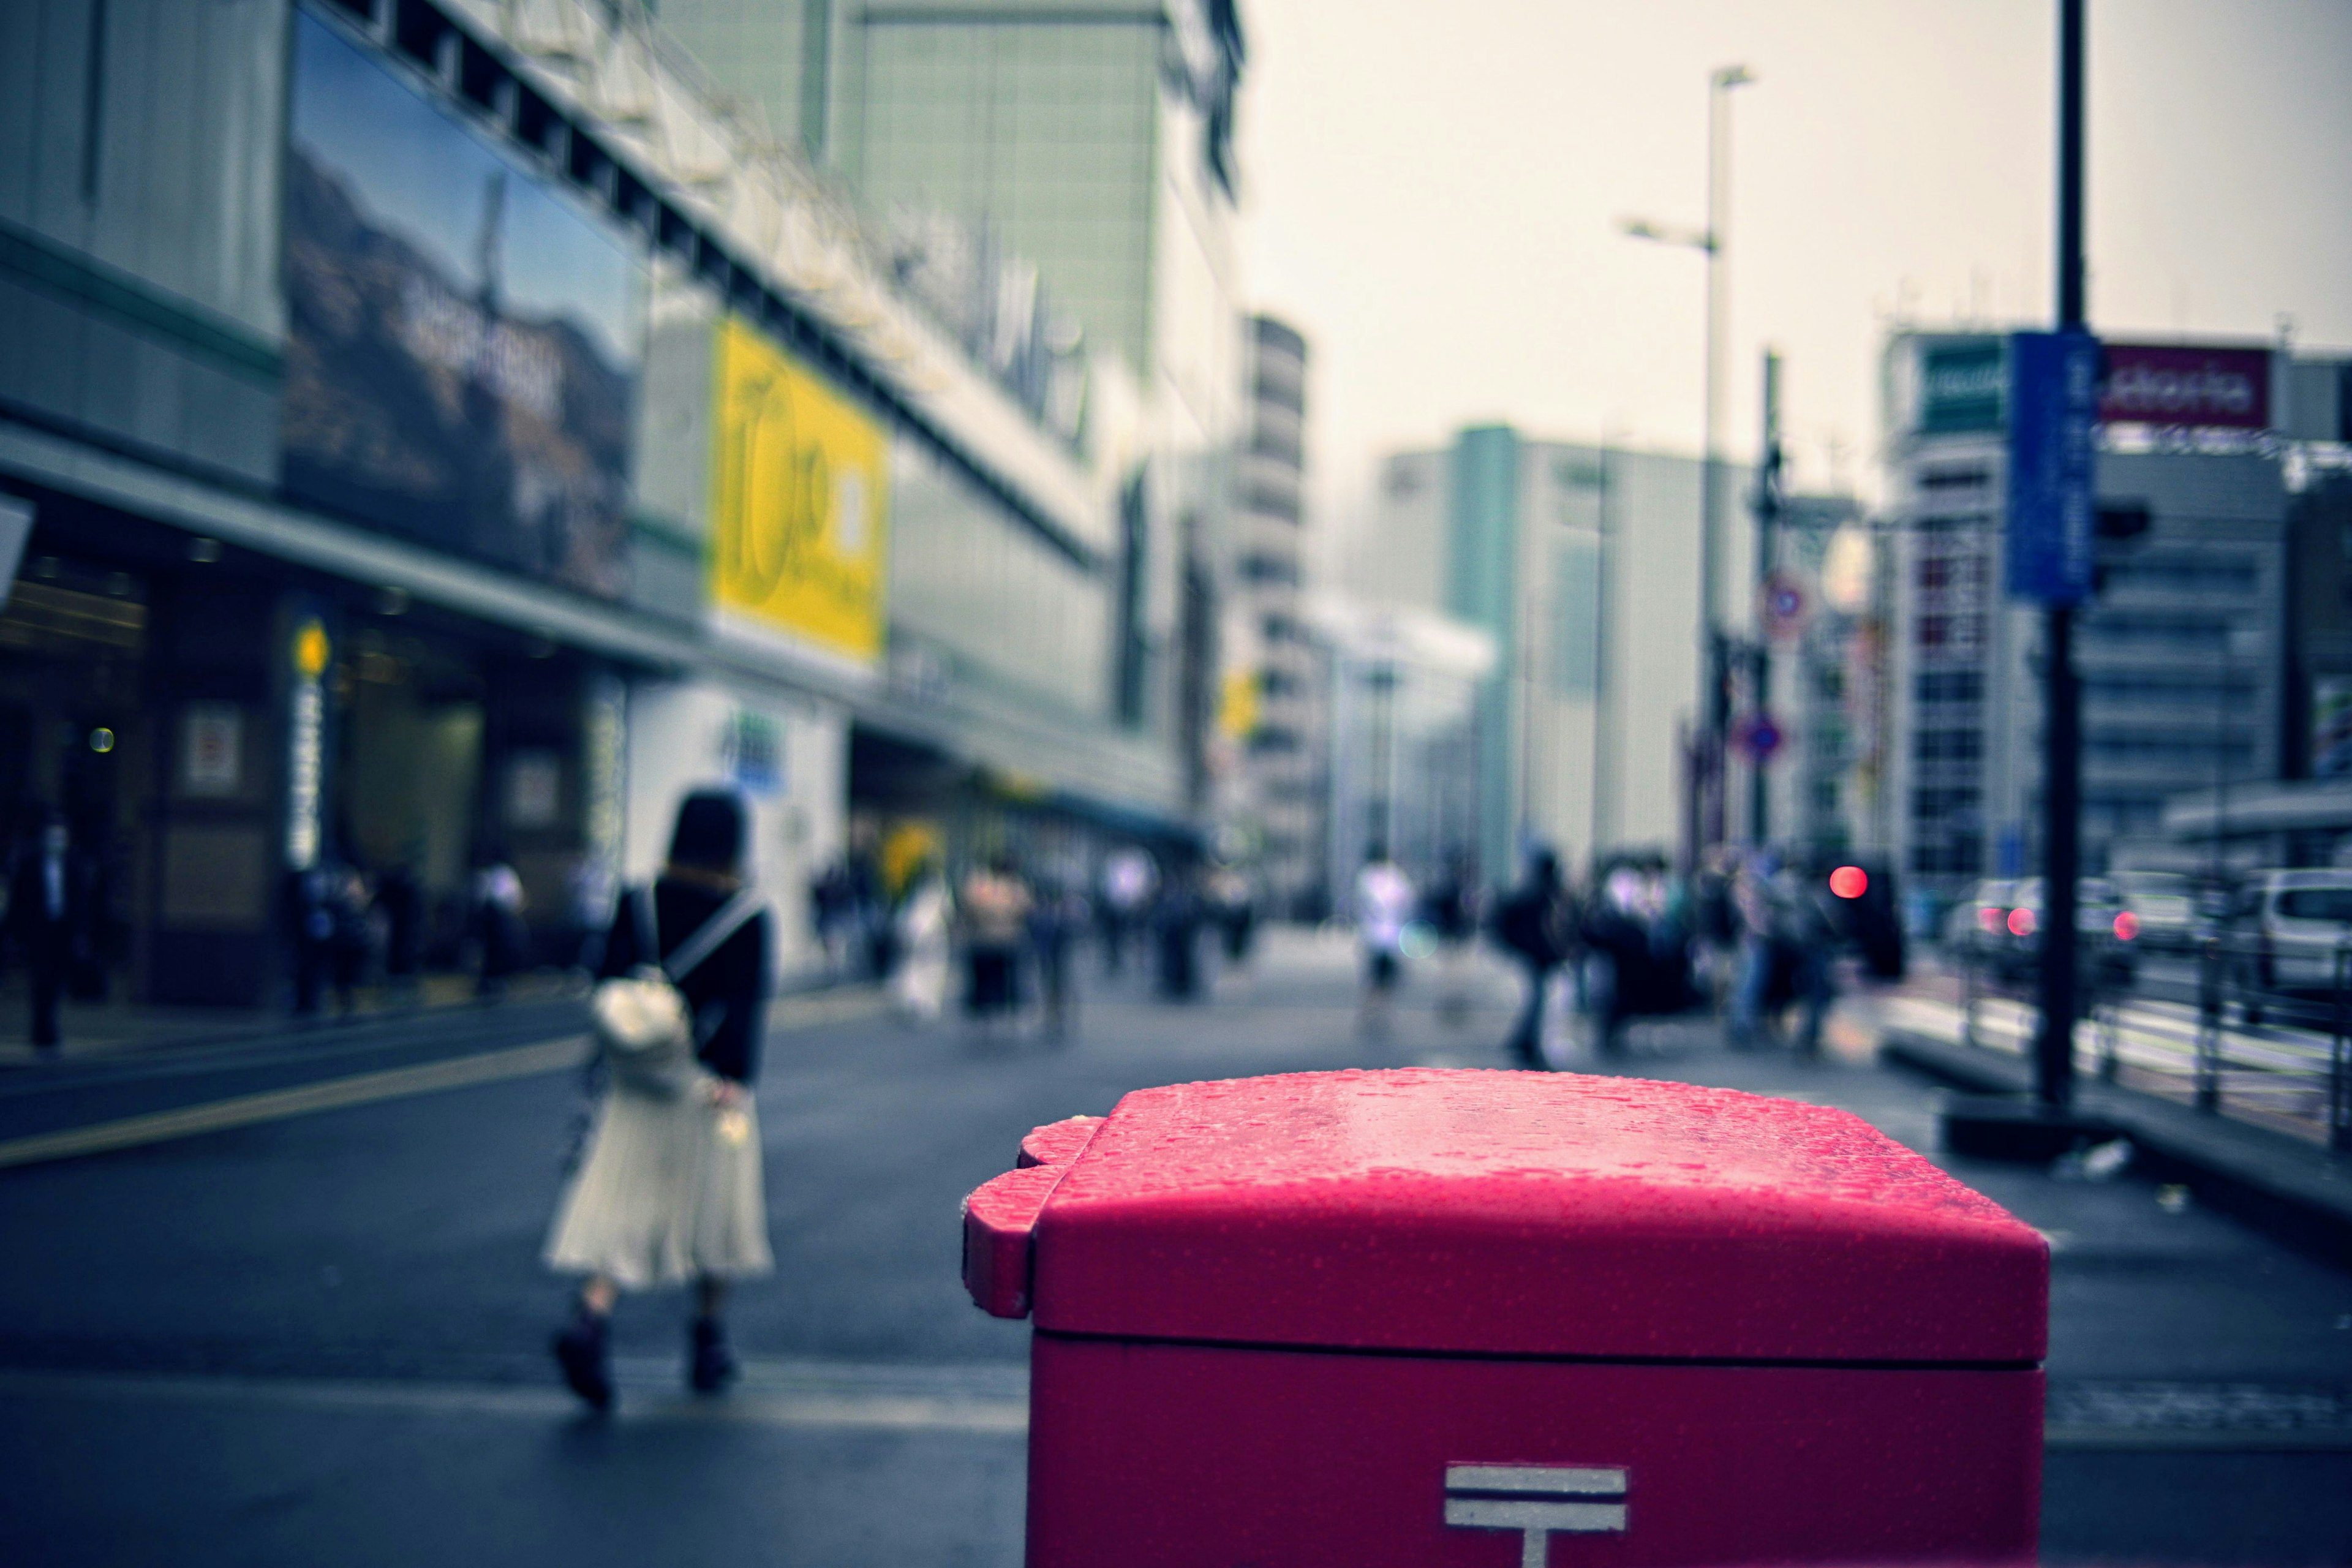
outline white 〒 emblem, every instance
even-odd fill
[[[1550,1534],[1622,1532],[1627,1530],[1627,1471],[1622,1468],[1458,1465],[1445,1469],[1445,1524],[1455,1527],[1523,1531],[1521,1568],[1545,1568]]]

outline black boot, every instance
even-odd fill
[[[601,1413],[610,1409],[614,1394],[610,1369],[606,1317],[581,1308],[571,1325],[554,1338],[552,1350],[568,1386],[593,1410]]]
[[[712,1394],[723,1391],[739,1374],[740,1368],[726,1342],[723,1325],[716,1317],[703,1317],[694,1320],[690,1329],[689,1384],[697,1393]]]

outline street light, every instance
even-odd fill
[[[1706,773],[1694,776],[1694,791],[1704,794],[1712,811],[1693,801],[1692,856],[1721,836],[1721,784],[1726,735],[1728,725],[1727,658],[1719,614],[1720,458],[1717,448],[1722,418],[1723,341],[1727,315],[1723,262],[1728,237],[1729,91],[1757,79],[1743,64],[1718,68],[1709,78],[1706,225],[1700,229],[1639,218],[1621,220],[1621,229],[1629,237],[1698,250],[1706,257],[1705,402],[1703,433],[1700,640],[1702,682],[1700,718]]]

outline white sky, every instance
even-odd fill
[[[1800,484],[1823,484],[1841,443],[1844,477],[1866,486],[1876,438],[1876,345],[1886,317],[2043,323],[2051,312],[2055,0],[1244,0],[1251,53],[1240,127],[1246,276],[1254,304],[1291,320],[1310,338],[1310,489],[1325,519],[1352,511],[1381,450],[1439,442],[1464,422],[1505,418],[1535,434],[1697,450],[1701,405],[1703,258],[1620,236],[1620,216],[1704,222],[1706,78],[1719,64],[1746,63],[1759,79],[1734,94],[1728,452],[1754,451],[1761,348],[1785,354],[1784,426]],[[2089,242],[2092,323],[2109,336],[2273,337],[2284,311],[2301,348],[2352,347],[2352,0],[2090,0]]]

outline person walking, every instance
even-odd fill
[[[472,894],[480,952],[477,998],[490,1003],[503,998],[510,977],[524,967],[528,957],[529,933],[524,919],[525,893],[520,876],[502,852],[492,851],[474,874]]]
[[[1527,1000],[1506,1046],[1507,1054],[1520,1067],[1541,1070],[1550,1066],[1541,1050],[1548,987],[1551,973],[1569,953],[1574,914],[1561,879],[1557,855],[1548,847],[1538,847],[1530,854],[1525,881],[1496,909],[1495,932],[1498,941],[1522,965],[1528,980]]]
[[[59,1010],[70,963],[76,909],[72,838],[64,815],[52,807],[39,814],[39,831],[19,848],[11,870],[8,915],[28,973],[31,994],[30,1043],[44,1055],[56,1052],[60,1045]]]
[[[905,895],[890,921],[892,944],[896,956],[887,979],[892,1003],[903,1023],[918,1026],[937,1022],[943,1014],[951,969],[951,934],[955,911],[945,877],[934,858],[926,856],[908,875]]]
[[[689,1328],[688,1381],[697,1393],[719,1393],[738,1374],[721,1316],[730,1283],[772,1271],[754,1093],[770,989],[771,918],[745,884],[746,814],[736,795],[714,791],[690,794],[679,807],[666,867],[651,887],[623,897],[605,945],[604,977],[640,975],[657,963],[682,996],[691,1025],[691,1054],[640,1065],[614,1058],[584,1156],[562,1196],[543,1255],[551,1269],[583,1277],[572,1321],[554,1339],[554,1354],[568,1385],[594,1409],[610,1406],[609,1322],[618,1293],[694,1282],[698,1309]]]
[[[339,1016],[346,1023],[355,1018],[358,1011],[358,990],[364,978],[374,948],[375,926],[373,901],[363,875],[356,867],[345,864],[334,867],[330,873],[328,901],[330,933],[328,941],[330,973]]]
[[[1363,989],[1359,1016],[1359,1032],[1370,1037],[1386,1035],[1393,1005],[1393,994],[1401,977],[1404,930],[1415,909],[1416,892],[1409,876],[1391,859],[1385,845],[1375,843],[1368,848],[1366,860],[1357,878],[1355,902],[1360,941],[1365,963]]]
[[[1075,882],[1055,879],[1042,880],[1029,917],[1029,941],[1037,973],[1042,1014],[1041,1026],[1048,1040],[1059,1041],[1067,1035],[1072,1009],[1072,984],[1070,950],[1085,927],[1089,913],[1086,898]]]
[[[984,1034],[1013,1016],[1019,1004],[1019,967],[1034,898],[1010,856],[1000,851],[967,876],[957,903],[963,921],[969,974],[965,1010]]]

